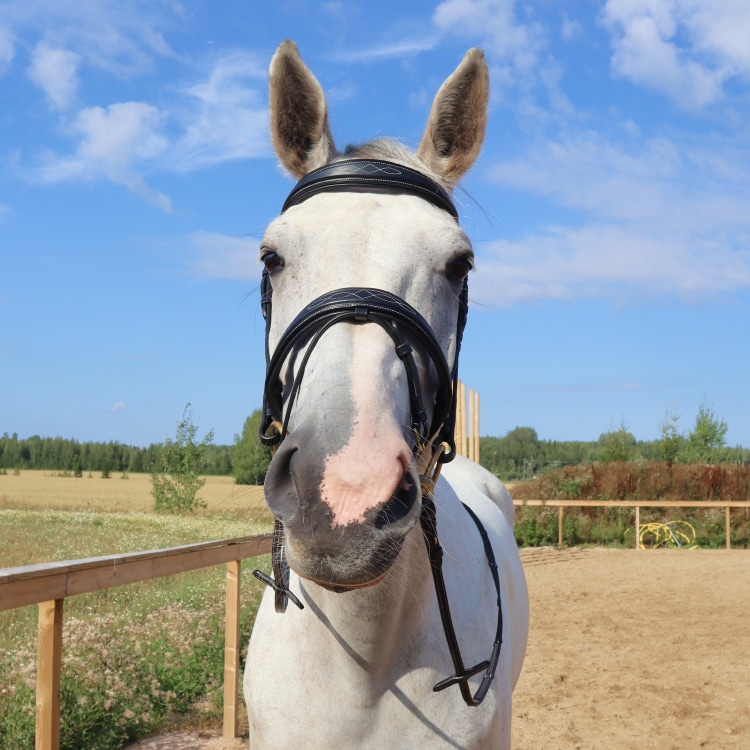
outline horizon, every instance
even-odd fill
[[[489,125],[480,158],[455,194],[462,225],[474,244],[478,265],[469,282],[470,312],[461,355],[461,380],[481,395],[481,433],[499,438],[518,426],[533,426],[542,440],[585,443],[623,423],[640,442],[658,439],[659,426],[670,411],[681,415],[680,429],[687,433],[702,403],[728,424],[727,445],[750,446],[750,351],[745,336],[750,310],[750,4],[686,0],[572,0],[563,7],[545,1],[483,0],[374,4],[292,0],[262,6],[186,4],[163,0],[93,0],[85,5],[7,0],[0,7],[0,88],[5,104],[0,123],[0,432],[145,446],[171,435],[188,401],[201,434],[214,429],[217,443],[228,446],[261,400],[265,368],[257,254],[260,238],[294,183],[277,167],[267,127],[267,68],[278,43],[291,37],[326,93],[332,130],[338,147],[384,135],[418,145],[434,95],[471,46],[483,47],[492,75]]]

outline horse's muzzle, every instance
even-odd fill
[[[329,454],[311,429],[303,428],[290,434],[279,447],[269,467],[264,488],[266,501],[273,515],[283,524],[285,535],[284,552],[291,567],[301,576],[329,586],[347,588],[363,586],[382,578],[398,556],[404,538],[417,521],[421,509],[419,480],[413,458],[391,457],[393,463],[399,467],[385,484],[380,476],[373,476],[370,484],[372,492],[359,486],[354,502],[337,496],[336,488],[326,485],[326,466]],[[344,505],[343,509],[336,505],[337,498]],[[345,496],[347,487],[339,488]]]

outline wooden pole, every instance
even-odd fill
[[[561,549],[563,546],[563,507],[562,504],[559,508],[558,521],[558,545]]]
[[[475,433],[476,437],[475,456],[474,460],[478,463],[480,463],[480,403],[479,392],[475,392]]]
[[[640,506],[636,505],[635,508],[635,546],[636,550],[640,549]]]
[[[460,440],[461,446],[460,455],[465,456],[467,455],[466,446],[466,392],[465,385],[461,382],[459,385],[459,396],[461,407],[461,412],[462,416],[460,422]]]
[[[470,387],[468,398],[469,420],[469,459],[476,462],[475,423],[474,396],[474,390]]]
[[[228,739],[233,739],[237,736],[238,728],[238,710],[240,655],[240,605],[241,561],[231,561],[227,563],[226,588],[225,660],[224,669],[224,697],[223,738]]]
[[[457,390],[456,397],[456,421],[454,429],[454,438],[456,446],[456,451],[457,455],[463,455],[462,444],[461,446],[462,425],[464,418],[464,411],[461,399],[461,382],[459,379],[456,386]]]
[[[40,602],[38,616],[38,647],[36,697],[36,735],[35,746],[36,750],[60,750],[60,694],[63,610],[64,598]]]
[[[730,512],[730,508],[728,505],[725,509],[725,522],[726,544],[726,549],[731,549],[731,545]]]

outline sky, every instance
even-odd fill
[[[231,443],[247,417],[261,402],[264,365],[257,254],[264,228],[277,214],[293,183],[277,165],[268,136],[267,68],[277,44],[291,37],[326,92],[331,125],[338,147],[391,135],[416,148],[421,138],[433,96],[470,47],[483,47],[491,72],[491,98],[487,135],[479,159],[456,194],[463,226],[474,243],[478,266],[470,281],[470,313],[461,356],[461,379],[481,396],[481,434],[500,436],[518,426],[533,426],[541,440],[592,440],[623,425],[640,440],[655,440],[666,417],[679,416],[678,428],[688,433],[702,403],[728,423],[727,444],[750,446],[750,4],[745,0],[464,0],[393,2],[104,0],[4,0],[0,5],[0,432],[148,445],[173,434],[188,402],[200,435],[213,428],[217,444]]]

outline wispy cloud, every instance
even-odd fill
[[[347,63],[364,63],[377,62],[385,60],[407,58],[432,49],[437,43],[440,38],[436,35],[416,39],[412,38],[387,41],[365,48],[342,50],[330,54],[331,59]]]
[[[236,237],[207,232],[196,232],[189,235],[188,242],[191,253],[190,272],[198,278],[240,280],[258,280],[259,270],[257,258],[259,246],[258,239],[247,237]]]
[[[602,11],[602,22],[612,35],[612,68],[614,73],[644,87],[666,94],[687,109],[698,109],[723,99],[725,84],[734,77],[747,77],[750,72],[750,4],[740,0],[717,3],[712,0],[688,0],[678,3],[668,0],[608,0]]]
[[[11,32],[6,28],[0,25],[0,76],[8,70],[15,55],[15,46]]]
[[[111,414],[116,414],[123,411],[127,409],[127,404],[122,401],[115,403],[111,409]]]
[[[57,48],[73,50],[80,56],[82,63],[125,79],[151,70],[155,59],[162,57],[176,57],[161,32],[166,28],[174,28],[180,24],[184,14],[183,6],[175,0],[134,0],[128,3],[115,3],[104,0],[90,0],[83,2],[62,3],[55,0],[5,0],[0,6],[0,23],[26,39],[36,39]]]
[[[529,75],[539,64],[539,55],[546,46],[546,30],[539,24],[532,22],[521,23],[516,17],[515,0],[444,0],[436,8],[433,15],[433,24],[444,36],[460,36],[480,41],[487,47],[488,53],[497,64],[511,66],[517,74]]]
[[[268,132],[268,114],[265,102],[266,70],[253,55],[239,51],[230,51],[217,59],[205,80],[185,87],[181,92],[188,99],[183,108],[186,126],[167,156],[167,167],[176,171],[190,171],[230,160],[267,156],[271,153]]]
[[[33,50],[28,73],[33,83],[43,90],[51,107],[57,110],[64,110],[73,102],[78,86],[78,66],[80,62],[80,56],[73,52],[57,47],[53,47],[44,42],[40,42]]]
[[[34,177],[44,183],[50,184],[68,181],[106,179],[124,186],[165,211],[171,211],[171,199],[147,185],[138,171],[140,164],[157,158],[168,146],[167,140],[159,132],[165,118],[155,107],[141,102],[115,103],[107,107],[90,107],[80,111],[71,126],[72,132],[79,140],[74,154],[61,156],[53,154],[47,154],[42,165],[34,170]]]
[[[480,274],[472,288],[473,296],[493,304],[587,296],[665,295],[692,298],[750,287],[750,194],[747,189],[750,171],[747,159],[733,159],[732,143],[699,145],[660,138],[642,143],[617,145],[596,132],[582,131],[552,140],[536,142],[524,157],[498,164],[490,173],[497,183],[509,189],[534,194],[574,213],[568,226],[548,226],[513,241],[497,241],[480,247]]]
[[[165,211],[172,211],[171,199],[148,184],[144,175],[167,172],[186,173],[234,160],[270,156],[267,107],[261,92],[261,79],[265,83],[266,72],[251,55],[234,51],[217,57],[203,79],[179,89],[166,110],[144,102],[119,102],[105,106],[84,107],[66,126],[66,131],[75,142],[73,153],[45,153],[31,175],[31,179],[50,184],[71,181],[104,179],[123,186]],[[61,106],[66,98],[60,89],[55,99]],[[46,79],[47,86],[52,91],[50,80]]]

